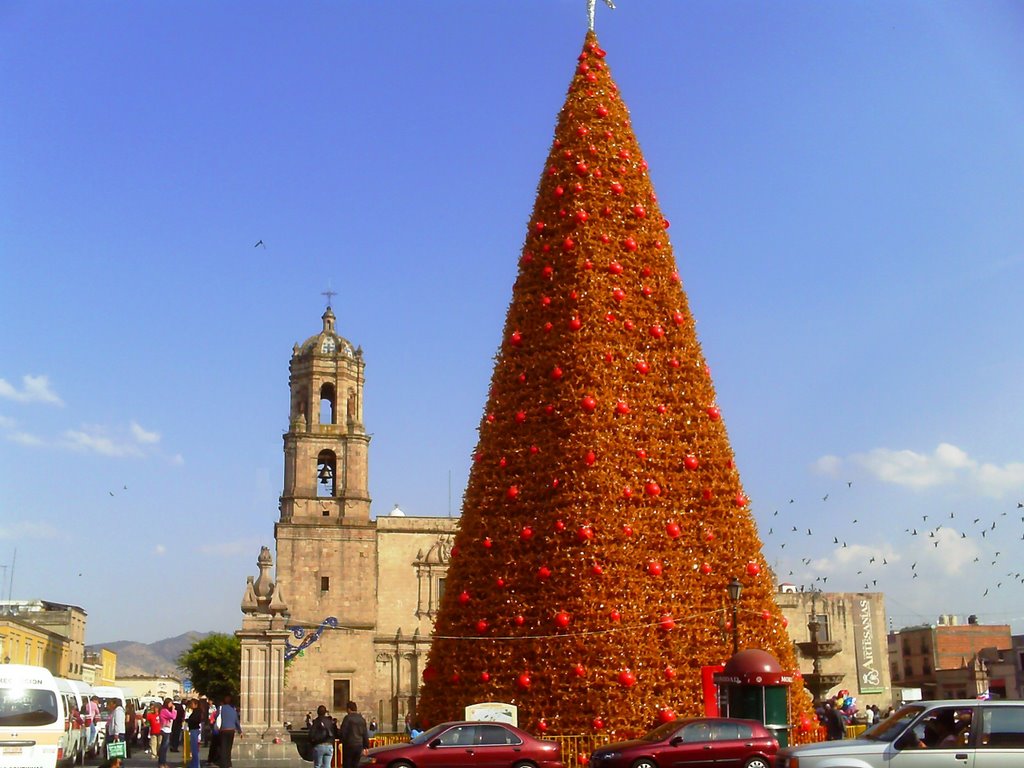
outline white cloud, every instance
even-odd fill
[[[137,442],[143,444],[153,444],[158,443],[161,439],[160,433],[147,431],[136,422],[132,421],[130,425],[131,432]]]
[[[64,405],[63,401],[51,388],[48,377],[44,375],[37,376],[25,375],[22,379],[22,386],[20,390],[0,377],[0,397],[24,403],[37,402],[60,406]]]
[[[51,539],[56,538],[60,535],[58,529],[48,523],[44,523],[27,521],[20,521],[7,526],[0,526],[0,539]]]
[[[813,467],[818,473],[831,476],[838,476],[840,468],[842,464],[842,460],[838,457],[833,455],[826,455],[821,457],[814,463]]]
[[[159,544],[154,547],[154,553],[159,556],[163,556],[167,551],[165,545]]]
[[[115,457],[139,456],[143,455],[136,444],[125,441],[119,441],[104,434],[105,430],[97,426],[83,426],[82,430],[68,430],[63,435],[66,447],[76,450],[95,453],[106,456]]]
[[[15,419],[1,415],[0,416],[0,429],[13,429],[17,423]]]
[[[171,464],[176,466],[180,466],[185,464],[185,459],[181,453],[177,453],[172,456],[170,460]]]
[[[26,446],[35,447],[44,445],[45,440],[33,434],[21,431],[16,431],[8,434],[7,439],[13,442]]]
[[[970,485],[983,494],[997,498],[1024,488],[1024,463],[1013,462],[1002,465],[983,463],[971,458],[963,449],[948,443],[940,443],[931,454],[920,453],[907,449],[876,448],[866,453],[854,454],[845,459],[830,455],[823,456],[815,462],[815,469],[825,474],[836,475],[845,464],[854,464],[883,482],[910,488],[917,491],[960,483]]]

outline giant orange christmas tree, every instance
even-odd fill
[[[523,727],[555,733],[637,732],[673,715],[702,715],[700,668],[731,656],[731,635],[726,620],[726,584],[736,576],[744,585],[738,628],[741,647],[769,650],[786,669],[797,669],[757,534],[674,259],[668,231],[625,107],[593,31],[587,34],[541,179],[486,406],[418,708],[425,723],[461,718],[466,704],[484,701],[515,702]]]

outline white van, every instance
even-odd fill
[[[65,713],[64,732],[61,743],[61,753],[58,757],[58,762],[73,765],[83,765],[89,746],[89,729],[85,728],[82,713],[92,689],[84,682],[55,677],[57,688],[63,700]]]
[[[0,768],[55,768],[59,758],[63,759],[61,752],[61,741],[64,733],[66,716],[63,698],[51,673],[45,668],[25,665],[3,664],[0,668]]]

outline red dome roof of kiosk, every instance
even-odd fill
[[[738,652],[727,662],[722,673],[716,676],[716,682],[736,682],[745,684],[766,685],[788,684],[792,682],[792,675],[784,672],[775,657],[761,649],[747,649]]]

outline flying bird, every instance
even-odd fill
[[[823,501],[827,501],[828,497],[829,499],[829,495],[827,492],[822,499]]]
[[[112,498],[115,495],[113,491],[108,491],[109,494]]]
[[[265,245],[262,239],[260,239],[254,246],[254,248],[263,247],[265,250]]]
[[[851,487],[852,487],[852,481],[849,481],[847,482],[848,488]]]

